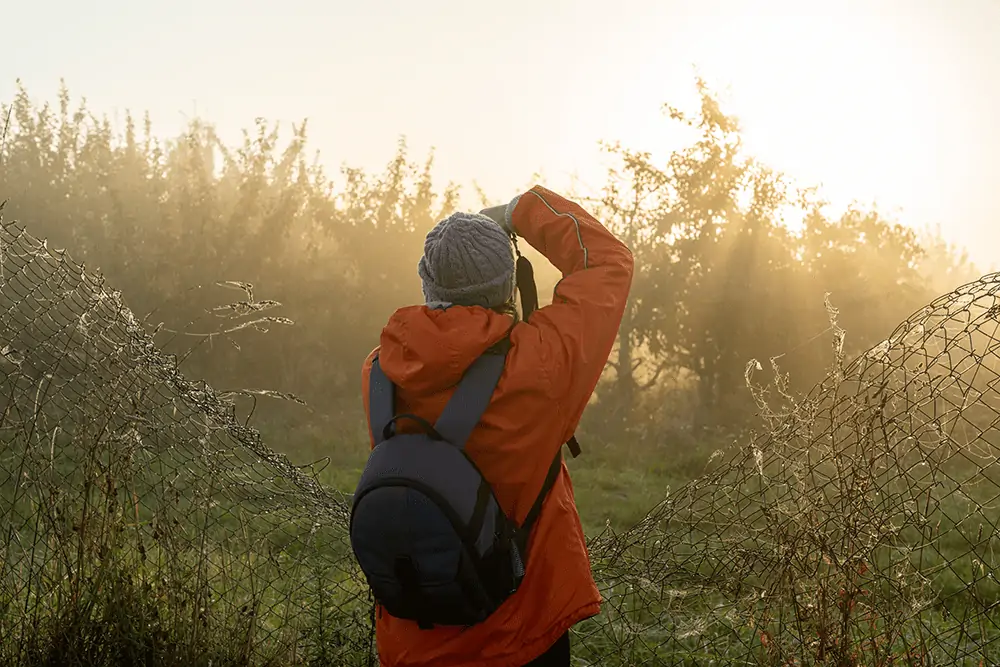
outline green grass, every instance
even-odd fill
[[[617,530],[624,530],[641,520],[649,510],[662,500],[670,489],[676,489],[703,474],[713,452],[729,444],[730,440],[693,441],[689,438],[678,438],[676,443],[659,448],[624,447],[584,435],[580,436],[584,454],[574,459],[563,449],[573,484],[575,499],[587,535],[598,535],[608,523]],[[351,429],[331,424],[306,428],[285,424],[264,425],[260,429],[266,443],[287,455],[299,466],[316,462],[315,478],[325,486],[348,494],[352,493],[361,474],[369,451],[366,433],[361,426]]]
[[[989,618],[981,615],[973,624],[959,622],[967,612],[977,613],[1000,599],[1000,585],[985,573],[982,563],[992,563],[1000,536],[978,533],[981,521],[1000,523],[1000,513],[978,509],[990,499],[987,487],[980,498],[949,494],[919,524],[938,531],[935,537],[909,529],[899,533],[896,547],[877,550],[870,567],[881,576],[900,570],[903,562],[928,576],[928,585],[939,599],[917,617],[904,622],[907,613],[889,603],[899,594],[893,586],[879,586],[877,577],[869,575],[865,585],[885,597],[865,611],[874,618],[865,632],[854,626],[863,625],[854,615],[848,641],[861,664],[880,664],[892,654],[898,664],[921,664],[915,655],[933,659],[931,664],[964,664],[963,651],[968,654],[968,664],[979,664],[973,657],[1000,661],[1000,632]],[[635,588],[643,585],[643,568],[630,570],[628,564],[600,562],[601,544],[598,540],[595,571],[609,601],[602,616],[579,626],[578,654],[581,664],[612,664],[623,657],[636,663],[655,658],[666,664],[699,664],[708,659],[768,663],[780,649],[786,655],[810,654],[803,646],[788,646],[789,616],[796,614],[795,603],[782,610],[774,608],[780,598],[747,607],[716,591],[670,609],[659,590],[636,599]],[[730,444],[724,440],[678,445],[676,450],[620,447],[592,440],[581,458],[568,460],[578,507],[588,536],[597,536],[609,526],[619,534],[638,524],[661,501],[712,469],[713,454]],[[708,553],[707,566],[688,571],[689,576],[711,572],[709,565],[727,560],[727,547],[708,526],[705,533],[692,534],[686,546],[676,544],[671,556],[677,582],[684,580],[683,554]],[[796,588],[781,593],[784,605],[807,592],[815,603],[817,590],[841,586],[848,580],[842,567],[821,573],[820,567],[783,565],[799,578]],[[324,482],[350,492],[368,451],[363,440],[360,448],[341,452],[321,475]],[[758,577],[748,575],[744,583],[766,588],[774,583],[773,572],[764,571]],[[777,506],[776,491],[764,485],[762,499]],[[838,500],[830,499],[824,511],[836,513]],[[746,530],[735,512],[733,531]],[[878,502],[863,510],[878,518]],[[773,638],[767,647],[761,641],[762,632]],[[747,625],[746,619],[759,617],[759,626]],[[764,543],[759,556],[771,558]],[[837,601],[829,598],[823,604],[836,607]],[[715,484],[725,492],[723,479]],[[784,633],[785,646],[777,646]],[[815,617],[809,623],[822,625]]]
[[[38,472],[54,469],[42,448],[7,439],[0,468],[31,471],[22,485],[0,484],[0,526],[17,530],[0,552],[0,664],[25,665],[217,665],[277,667],[366,664],[370,603],[348,547],[343,521],[287,487],[260,482],[238,492],[227,484],[225,466],[247,470],[235,457],[208,456],[217,469],[196,467],[197,458],[170,459],[170,453],[127,461],[109,455],[115,444],[67,443],[57,485]],[[590,537],[595,575],[606,599],[602,614],[575,629],[577,663],[613,667],[656,660],[663,664],[777,664],[789,656],[816,656],[816,646],[802,644],[802,637],[819,636],[842,619],[832,592],[853,582],[844,564],[823,564],[811,546],[793,560],[779,553],[805,525],[765,515],[745,524],[740,507],[724,499],[735,483],[763,491],[756,500],[780,507],[780,484],[710,476],[697,494],[683,486],[707,472],[709,459],[726,442],[678,443],[675,449],[622,446],[584,438],[585,456],[568,461],[583,522]],[[1000,634],[986,615],[961,624],[964,612],[979,612],[1000,597],[1000,588],[983,568],[999,545],[997,536],[978,534],[977,516],[964,518],[988,498],[950,495],[917,525],[936,526],[940,540],[914,529],[900,534],[901,542],[924,543],[923,550],[881,549],[870,564],[872,572],[887,573],[907,561],[929,576],[929,586],[943,598],[915,618],[903,608],[910,600],[872,574],[862,582],[875,597],[858,596],[858,612],[871,615],[870,627],[852,615],[843,652],[831,642],[825,664],[883,664],[884,655],[896,655],[896,664],[927,664],[905,659],[908,652],[932,658],[931,664],[977,664],[977,660],[1000,661]],[[275,447],[287,445],[294,461],[303,464],[324,447],[330,462],[315,476],[330,487],[350,493],[368,454],[363,433],[342,434],[340,442],[294,434],[273,437]],[[708,489],[733,520],[725,530],[697,518]],[[733,556],[731,537],[748,536],[741,544],[761,567],[754,570],[719,571]],[[676,505],[672,527],[639,522],[669,493]],[[613,539],[638,523],[631,550],[619,551]],[[766,530],[749,540],[750,529],[779,526],[794,531],[780,540]],[[835,520],[837,499],[830,498],[817,507]],[[698,520],[685,529],[685,516]]]

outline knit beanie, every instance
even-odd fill
[[[515,260],[511,240],[499,224],[484,215],[458,212],[440,221],[426,236],[423,256],[418,263],[418,273],[422,281],[423,294],[427,302],[441,302],[465,306],[500,307],[513,297],[515,288]]]

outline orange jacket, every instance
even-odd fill
[[[516,232],[563,273],[552,302],[513,328],[506,367],[489,407],[465,449],[490,483],[502,508],[521,524],[541,489],[552,459],[574,431],[610,355],[631,286],[633,263],[631,251],[578,205],[538,185],[520,197],[510,217]],[[600,612],[601,597],[594,581],[569,474],[565,463],[530,535],[527,575],[518,591],[484,622],[468,629],[447,627],[421,631],[414,622],[394,618],[379,607],[376,625],[378,653],[383,667],[520,667],[542,654],[571,626]],[[368,415],[368,375],[376,352],[386,376],[397,386],[397,411],[417,414],[432,422],[437,418],[464,372],[485,350],[506,336],[512,318],[480,307],[429,308],[423,305],[402,308],[393,314],[381,334],[380,345],[363,364],[362,394]]]

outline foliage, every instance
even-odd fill
[[[33,230],[58,247],[70,247],[90,266],[99,266],[156,334],[156,342],[183,355],[188,371],[224,388],[265,388],[300,396],[310,408],[271,402],[256,407],[265,429],[304,424],[307,432],[355,431],[360,418],[357,369],[393,308],[421,299],[415,271],[424,233],[461,201],[457,187],[438,188],[433,181],[433,156],[418,164],[409,158],[404,140],[381,174],[345,167],[332,180],[308,150],[307,122],[292,126],[289,139],[281,140],[278,126],[260,119],[237,146],[224,146],[211,125],[197,118],[174,140],[158,141],[149,122],[127,114],[120,132],[81,103],[74,105],[64,87],[55,106],[34,103],[24,89],[0,111],[12,121],[1,155],[0,190],[9,196],[8,214],[32,220]],[[738,120],[724,113],[704,82],[697,81],[702,105],[692,114],[668,107],[669,121],[695,139],[659,165],[648,152],[605,144],[619,164],[610,170],[603,192],[579,195],[635,250],[636,276],[619,343],[585,426],[603,441],[628,435],[653,442],[679,429],[719,427],[738,431],[750,423],[754,408],[742,386],[742,366],[748,358],[788,354],[802,388],[818,380],[827,364],[825,296],[828,292],[851,336],[846,349],[854,353],[878,340],[894,322],[931,296],[935,275],[966,278],[972,270],[954,248],[931,238],[929,257],[912,232],[872,211],[853,209],[831,217],[822,201],[742,153]],[[230,330],[229,312],[216,310],[218,284],[238,282],[264,293],[257,306],[282,313],[271,325],[296,322],[279,337],[254,337],[252,329]],[[300,460],[328,454],[313,435],[287,448]],[[541,294],[559,278],[541,266]],[[897,296],[887,305],[882,297],[890,290]],[[785,223],[801,217],[800,231]],[[664,401],[679,407],[663,413]]]
[[[704,82],[698,82],[702,106],[692,114],[667,106],[670,119],[695,137],[692,143],[658,164],[648,152],[607,145],[618,164],[610,169],[602,198],[590,199],[602,219],[633,247],[638,268],[616,349],[600,399],[600,412],[589,416],[591,425],[603,418],[610,438],[624,434],[662,441],[665,430],[648,428],[660,416],[663,404],[680,402],[692,423],[670,413],[666,432],[692,424],[699,432],[713,426],[737,431],[752,422],[755,408],[742,383],[745,360],[786,355],[785,363],[795,366],[797,388],[805,388],[820,380],[829,363],[827,308],[831,299],[852,338],[846,342],[846,353],[855,354],[882,338],[894,323],[947,286],[940,277],[971,279],[977,275],[966,259],[938,237],[927,237],[928,253],[912,230],[877,213],[854,207],[833,217],[814,189],[796,187],[786,178],[742,152],[738,119],[724,113]],[[895,295],[887,304],[885,294]]]

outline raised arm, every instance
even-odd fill
[[[564,441],[572,435],[597,384],[612,350],[626,306],[633,275],[633,257],[629,248],[579,205],[541,186],[536,186],[510,202],[501,214],[511,231],[525,240],[561,271],[563,277],[554,290],[552,303],[535,311],[527,325],[517,327],[516,335],[538,350],[539,376],[546,379],[551,398],[558,404]]]

